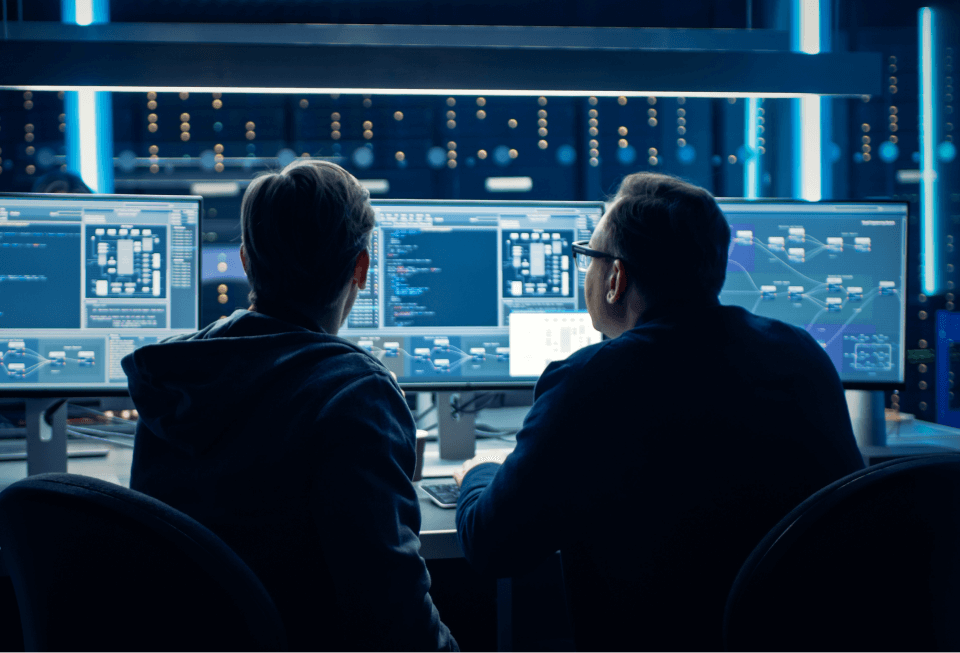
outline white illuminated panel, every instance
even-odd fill
[[[589,314],[580,312],[575,313],[565,312],[563,313],[511,313],[509,330],[510,346],[509,372],[511,377],[522,377],[539,376],[551,362],[564,359],[581,348],[601,341],[603,335],[594,329]]]

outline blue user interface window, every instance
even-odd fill
[[[849,203],[737,202],[718,200],[732,230],[726,281],[720,296],[721,303],[739,305],[759,315],[774,318],[806,329],[826,351],[846,384],[896,384],[904,381],[906,239],[907,205],[894,203]]]
[[[120,364],[122,357],[139,347],[175,334],[190,333],[198,328],[199,261],[198,257],[200,198],[187,197],[32,195],[0,195],[0,392],[14,394],[18,391],[123,391],[128,383]]]
[[[373,201],[377,220],[371,244],[371,265],[366,288],[360,292],[341,335],[373,353],[405,384],[532,384],[546,364],[600,338],[581,314],[585,312],[582,274],[576,268],[572,254],[572,243],[589,239],[605,210],[601,202],[401,201]],[[513,340],[524,342],[521,360],[511,348],[511,314],[525,313],[522,340],[514,331]]]

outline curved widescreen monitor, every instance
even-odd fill
[[[201,197],[163,196],[0,194],[0,394],[7,396],[126,394],[128,383],[120,364],[122,357],[141,346],[173,335],[193,332],[199,327],[199,269],[198,252]]]
[[[382,361],[405,386],[417,388],[532,386],[550,361],[564,358],[582,346],[600,341],[602,335],[594,330],[585,306],[582,274],[575,268],[572,243],[588,239],[605,211],[601,202],[424,201],[374,200],[377,223],[373,235],[370,270],[366,289],[360,293],[340,335],[362,346]]]
[[[774,318],[804,328],[821,344],[838,370],[845,387],[869,389],[896,387],[904,383],[905,345],[907,204],[892,202],[835,202],[757,201],[717,199],[732,229],[726,280],[720,298],[723,304],[737,304],[759,315]]]

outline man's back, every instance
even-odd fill
[[[650,315],[636,328],[548,368],[537,387],[537,401],[518,439],[517,452],[504,465],[485,494],[474,491],[496,468],[488,466],[465,478],[458,524],[467,557],[496,574],[518,573],[539,556],[560,548],[579,649],[719,649],[724,600],[740,565],[770,527],[815,490],[861,467],[839,381],[826,355],[812,338],[785,324],[759,318],[735,307],[705,306],[699,309]]]
[[[141,349],[123,361],[140,414],[130,485],[187,513],[221,536],[253,569],[272,596],[286,625],[291,649],[433,649],[457,646],[432,605],[425,563],[419,555],[419,504],[409,478],[415,462],[413,420],[395,385],[379,363],[347,341],[252,312],[240,311],[194,335]]]

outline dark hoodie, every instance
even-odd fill
[[[349,341],[258,313],[240,310],[198,332],[141,348],[121,361],[139,414],[130,486],[185,512],[213,530],[249,564],[271,594],[284,621],[291,650],[456,650],[456,644],[431,601],[426,564],[419,554],[420,510],[411,478],[415,464],[415,423],[396,383],[381,363]]]

